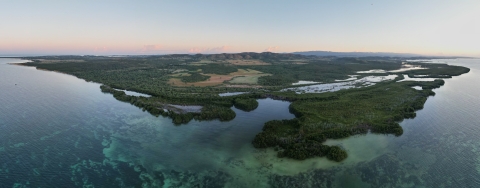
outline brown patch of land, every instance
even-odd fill
[[[192,74],[186,72],[182,73],[170,74],[170,76],[175,77],[189,76]]]
[[[188,86],[195,86],[200,87],[221,85],[222,84],[226,81],[232,80],[234,78],[243,78],[239,80],[245,80],[244,82],[240,81],[234,82],[237,84],[256,84],[258,80],[258,77],[262,76],[271,75],[269,74],[265,74],[259,71],[250,69],[238,69],[238,71],[236,72],[231,73],[227,75],[209,74],[204,74],[202,75],[207,75],[211,77],[209,79],[205,81],[188,83],[182,82],[180,78],[172,78],[167,82],[170,84],[174,86],[179,86],[183,87]]]

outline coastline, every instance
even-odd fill
[[[171,90],[148,99],[140,97],[128,96],[121,92],[111,90],[109,85],[101,85],[102,92],[111,93],[117,100],[129,103],[155,116],[169,116],[175,124],[186,124],[193,120],[209,120],[218,119],[222,121],[229,121],[235,118],[235,113],[229,109],[234,106],[236,98],[255,99],[267,97],[275,99],[286,100],[292,102],[289,109],[297,118],[289,120],[276,120],[265,123],[263,131],[257,134],[251,143],[256,148],[272,148],[278,151],[278,156],[301,160],[309,158],[326,156],[328,159],[339,162],[347,158],[347,153],[341,148],[322,144],[328,139],[339,139],[369,132],[399,136],[403,134],[403,130],[398,124],[401,120],[415,118],[417,110],[422,109],[427,97],[434,95],[432,89],[440,87],[444,83],[435,81],[426,83],[416,82],[407,82],[397,83],[393,81],[385,81],[369,87],[349,89],[326,93],[297,94],[289,92],[279,92],[275,90],[236,96],[224,97],[211,97],[212,92],[208,91],[204,95],[183,93],[176,90]],[[51,63],[42,66],[41,62],[28,64],[40,70],[46,70],[70,75],[68,69],[74,70],[78,74],[89,70],[91,64],[81,63],[75,63],[67,65]],[[436,74],[448,74],[448,70],[454,70],[450,76],[460,75],[470,71],[464,67],[435,64],[430,69],[410,70],[411,72],[426,71]],[[164,111],[163,103],[206,106],[200,113],[188,113],[184,114],[173,111]],[[98,80],[115,85],[122,84],[124,80],[114,80],[110,82],[106,82],[98,77],[89,77],[89,74],[81,74],[84,80],[89,79]],[[389,107],[390,111],[380,110],[374,106],[380,102]],[[106,66],[97,75],[101,75],[109,70]],[[420,86],[424,89],[420,91],[411,88],[411,86]],[[219,116],[218,110],[230,112]],[[128,64],[130,59],[126,58],[120,61]],[[66,73],[57,71],[56,67],[60,67]],[[138,79],[140,75],[133,75],[132,80]],[[381,95],[373,95],[372,92],[385,93]],[[132,63],[131,68],[135,69],[137,65]],[[180,66],[184,66],[184,62],[177,62]],[[189,89],[200,89],[203,87],[192,87]],[[115,59],[109,62],[114,63],[120,60]],[[282,88],[282,86],[274,86],[270,88]],[[113,67],[117,74],[119,69]],[[271,127],[282,127],[277,130]],[[130,90],[137,92],[146,93],[141,91]],[[113,64],[104,64],[108,67]],[[379,66],[375,63],[370,66]],[[125,85],[117,87],[129,87]],[[320,151],[314,148],[322,148]],[[326,111],[321,109],[332,109]]]

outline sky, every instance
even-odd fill
[[[413,53],[425,55],[451,55],[480,57],[480,0],[475,0],[411,0],[391,1],[377,0],[300,1],[264,0],[240,0],[236,1],[204,0],[200,1],[178,0],[167,1],[99,0],[66,1],[62,0],[0,0],[0,55],[136,55],[190,53],[280,52],[314,51],[312,50],[347,52],[384,52]]]

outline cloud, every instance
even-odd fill
[[[98,52],[96,53],[101,52],[107,52],[110,50],[108,48],[104,46],[105,47],[96,47],[94,48],[94,52]]]
[[[190,53],[202,53],[204,50],[205,49],[197,48],[192,48],[187,51]]]
[[[263,51],[270,52],[275,52],[279,50],[279,47],[277,46],[273,46],[275,47],[269,47]]]
[[[189,53],[223,53],[228,51],[232,48],[229,46],[220,46],[222,47],[206,48],[197,48],[197,47],[189,49],[188,52]]]
[[[158,45],[144,45],[142,49],[141,48],[141,52],[151,52],[161,50],[162,46]]]

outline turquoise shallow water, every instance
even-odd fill
[[[445,86],[435,90],[437,95],[428,99],[424,109],[417,112],[417,118],[403,121],[404,134],[399,137],[369,134],[341,140],[328,140],[327,144],[340,145],[348,150],[349,156],[343,163],[335,163],[322,158],[316,158],[303,161],[276,158],[273,150],[268,149],[256,150],[249,143],[261,129],[264,122],[274,119],[289,119],[294,117],[288,110],[288,102],[265,99],[259,100],[259,108],[251,112],[236,110],[237,116],[232,122],[211,121],[205,122],[192,122],[186,125],[176,126],[167,118],[155,117],[127,103],[116,101],[111,95],[100,93],[99,84],[87,82],[65,74],[37,70],[33,68],[5,64],[23,61],[18,59],[0,59],[0,187],[82,187],[86,186],[103,187],[398,187],[480,187],[480,179],[480,87],[478,83],[480,76],[480,60],[472,59],[450,60],[434,60],[438,62],[446,62],[471,68],[470,73],[447,80]]]

